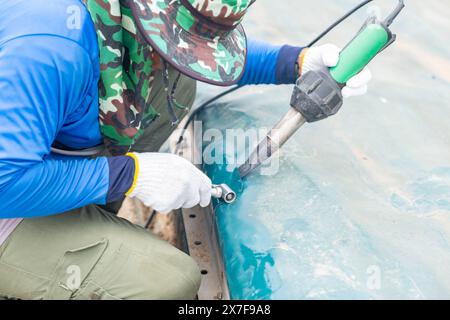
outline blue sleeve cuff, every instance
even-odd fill
[[[249,38],[247,41],[247,58],[243,76],[239,82],[239,85],[273,84],[276,82],[275,73],[277,58],[281,47]]]
[[[298,76],[297,60],[303,48],[286,45],[282,46],[278,46],[256,40],[249,38],[247,42],[247,58],[243,76],[239,82],[239,85],[266,84],[294,84]]]
[[[125,194],[132,186],[135,172],[135,164],[134,159],[128,156],[119,156],[115,157],[108,157],[109,173],[109,187],[106,202],[108,203],[119,200],[124,198]]]
[[[300,54],[303,48],[286,45],[280,48],[277,60],[276,69],[276,84],[294,84],[298,77],[298,70],[297,61]]]

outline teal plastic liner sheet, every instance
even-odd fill
[[[218,155],[225,159],[225,164],[205,165],[205,169],[216,183],[227,183],[240,193],[237,202],[231,205],[216,204],[217,224],[231,295],[235,299],[415,299],[450,299],[450,48],[448,44],[450,5],[445,1],[406,1],[407,7],[392,27],[398,35],[398,42],[371,63],[373,78],[367,96],[348,99],[338,114],[321,122],[305,125],[282,149],[278,173],[264,177],[259,170],[242,182],[236,175],[233,158],[244,158],[243,149],[227,150]],[[257,1],[245,20],[247,35],[277,43],[302,44],[358,2],[348,0],[284,1]],[[203,132],[227,134],[227,129],[271,128],[288,109],[292,86],[246,88],[231,97],[225,98],[202,114]],[[368,14],[364,10],[336,30],[324,41],[344,45],[357,31]],[[397,2],[375,1],[373,12],[388,13]],[[199,90],[202,100],[221,90],[202,85]],[[212,144],[205,140],[205,152],[210,153]]]

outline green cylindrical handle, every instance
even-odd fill
[[[329,70],[331,75],[339,84],[344,84],[352,77],[361,71],[380,51],[390,40],[390,34],[383,25],[379,24],[371,23],[364,28],[346,47],[341,53],[339,61],[337,65]]]

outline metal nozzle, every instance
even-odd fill
[[[405,7],[404,0],[399,0],[399,2],[397,6],[391,14],[385,19],[384,24],[388,27],[390,26],[399,14],[403,9]]]
[[[270,158],[275,152],[281,148],[284,144],[306,121],[304,117],[298,111],[291,107],[285,115],[258,145],[244,164],[239,167],[239,173],[242,179],[261,165],[266,160]]]
[[[236,193],[227,185],[225,184],[221,184],[219,185],[213,185],[212,188],[212,197],[219,199],[221,199],[226,203],[230,204],[234,202],[236,202],[235,201],[237,197]]]

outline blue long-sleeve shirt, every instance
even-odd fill
[[[59,0],[50,3],[46,0],[0,0],[0,131],[0,218],[43,216],[62,212],[93,203],[101,204],[118,199],[130,188],[133,179],[134,163],[130,157],[101,157],[94,159],[68,158],[53,155],[50,151],[52,144],[57,142],[71,148],[77,149],[95,146],[102,142],[98,121],[98,90],[99,68],[97,39],[93,23],[87,11],[79,0]],[[295,79],[295,61],[301,49],[287,46],[277,47],[249,40],[247,66],[239,85],[265,83],[293,83]]]

